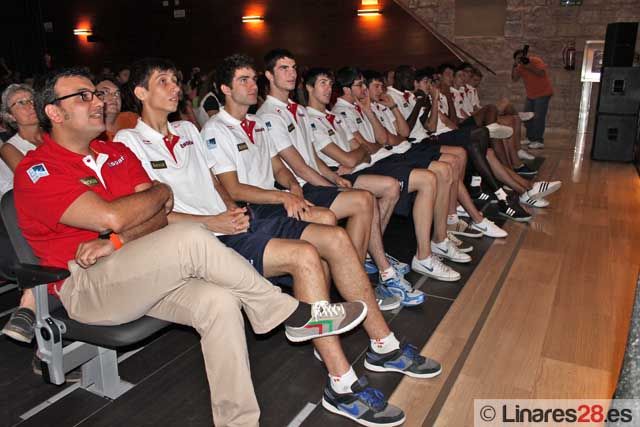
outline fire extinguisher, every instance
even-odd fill
[[[562,54],[563,58],[563,62],[565,70],[575,70],[576,55],[575,42],[571,40],[564,48]]]

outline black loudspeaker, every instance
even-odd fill
[[[607,67],[602,70],[597,113],[635,115],[640,109],[640,67]]]
[[[614,67],[629,67],[633,65],[633,60],[638,29],[638,22],[619,22],[608,24],[607,27],[605,41],[605,47],[603,57],[603,67],[613,66]]]
[[[598,114],[596,118],[594,141],[592,147],[591,157],[596,160],[630,162],[634,160],[634,153],[639,136],[639,119],[638,115],[616,115]]]

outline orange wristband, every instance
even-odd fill
[[[109,239],[113,245],[115,249],[116,250],[120,249],[123,245],[123,244],[118,234],[114,233],[111,233],[109,237]]]

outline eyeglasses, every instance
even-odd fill
[[[25,107],[34,105],[34,99],[32,98],[23,98],[18,100],[9,106],[9,110],[10,109],[16,105],[18,105],[21,107]]]
[[[80,96],[83,102],[92,102],[95,95],[99,100],[104,100],[105,93],[97,90],[95,91],[84,90],[72,94],[66,95],[55,99],[50,103],[52,104],[60,101],[66,99],[77,96]]]
[[[103,97],[102,99],[109,97],[118,98],[120,98],[121,94],[122,93],[118,90],[117,90],[113,92],[105,91],[101,91],[103,95]]]

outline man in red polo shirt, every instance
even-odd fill
[[[511,75],[514,82],[522,78],[526,91],[526,100],[524,108],[524,112],[534,112],[534,117],[525,123],[527,134],[526,142],[529,148],[536,149],[540,149],[544,148],[544,134],[546,123],[546,118],[549,102],[553,94],[553,89],[548,73],[548,67],[540,57],[532,55],[528,55],[528,52],[523,49],[515,51],[513,56],[514,62]]]
[[[194,327],[199,332],[211,394],[213,417],[217,425],[258,425],[259,409],[251,381],[241,307],[257,333],[267,332],[284,321],[288,338],[298,341],[319,337],[317,322],[333,322],[333,333],[352,328],[365,306],[356,314],[350,304],[330,306],[326,301],[309,306],[283,294],[259,275],[243,258],[225,246],[200,224],[188,223],[167,225],[167,213],[173,209],[173,194],[167,185],[151,182],[134,154],[123,145],[94,139],[104,130],[104,101],[83,70],[68,69],[49,76],[36,99],[36,109],[45,135],[43,144],[26,156],[16,169],[14,189],[19,226],[43,265],[68,268],[72,275],[64,281],[50,285],[50,292],[58,296],[71,318],[84,323],[103,325],[122,324],[146,315]]]

